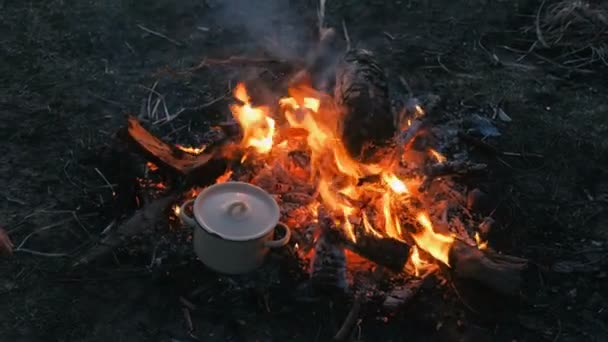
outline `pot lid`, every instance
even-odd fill
[[[200,193],[193,205],[193,215],[202,228],[211,233],[228,240],[243,241],[256,239],[262,237],[275,228],[280,216],[279,206],[271,195],[259,187],[243,182],[226,182],[210,186]]]

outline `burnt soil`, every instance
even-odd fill
[[[458,293],[448,285],[436,284],[423,289],[416,299],[393,318],[368,312],[355,330],[355,340],[528,341],[608,341],[608,139],[608,87],[606,70],[594,65],[593,73],[584,75],[530,55],[520,58],[536,38],[521,29],[534,24],[537,1],[328,1],[328,22],[338,28],[345,19],[352,42],[377,51],[390,76],[404,76],[415,94],[435,93],[444,99],[438,110],[488,115],[498,105],[513,121],[496,123],[503,136],[489,140],[502,150],[525,155],[488,157],[492,173],[477,184],[496,204],[498,226],[490,237],[491,246],[510,254],[529,258],[534,266],[527,277],[520,304],[512,299],[493,299],[492,305],[480,306],[475,293]],[[107,151],[115,131],[125,124],[125,113],[146,113],[149,90],[157,81],[156,91],[164,95],[169,113],[191,107],[172,122],[156,129],[172,142],[195,144],[208,125],[228,115],[227,100],[220,99],[202,109],[194,108],[226,95],[237,80],[249,76],[244,68],[216,66],[184,73],[205,58],[225,58],[232,55],[258,55],[264,49],[289,58],[308,34],[315,15],[314,5],[306,1],[261,1],[254,6],[247,1],[96,1],[53,0],[32,2],[0,1],[1,58],[0,107],[0,222],[17,245],[33,230],[58,225],[32,237],[25,247],[44,252],[74,254],[86,248],[113,219],[126,216],[136,207],[132,200],[114,205],[111,191],[95,167],[113,184],[124,170]],[[137,240],[110,261],[76,271],[69,268],[74,259],[19,253],[0,259],[0,341],[190,341],[179,298],[197,276],[215,285],[191,316],[197,337],[204,341],[304,341],[329,340],[339,326],[348,307],[321,310],[312,305],[287,305],[290,288],[268,294],[246,293],[238,300],[214,299],[232,285],[198,265],[170,255],[163,271],[149,270],[149,251],[137,254]],[[167,35],[173,42],[148,32],[137,25]],[[272,71],[257,76],[272,80]],[[542,158],[525,156],[527,152],[541,154]]]

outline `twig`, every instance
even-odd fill
[[[116,194],[114,187],[112,185],[108,180],[98,168],[94,168],[95,171],[99,174],[101,178],[105,181],[106,185],[108,185],[112,192],[112,195],[115,196]]]
[[[140,24],[137,24],[138,27],[142,30],[156,36],[164,39],[170,42],[179,47],[183,46],[182,45],[182,43],[168,37],[160,32],[154,31]]]
[[[53,257],[64,257],[70,254],[64,253],[50,253],[42,252],[26,248],[23,248],[24,244],[34,235],[43,231],[49,230],[56,227],[65,224],[70,220],[62,220],[62,221],[49,225],[45,226],[34,231],[27,235],[17,247],[17,248],[13,249],[13,252],[17,252],[26,253],[38,256]]]
[[[91,235],[88,229],[87,229],[79,218],[76,212],[77,211],[72,211],[71,213],[73,217],[79,225],[85,232],[90,238]]]
[[[320,0],[319,3],[319,8],[317,13],[318,17],[318,24],[319,36],[322,36],[324,27],[325,16],[326,0]]]
[[[190,70],[192,71],[200,69],[204,66],[211,65],[229,65],[233,64],[254,65],[279,64],[288,64],[289,62],[285,60],[276,59],[268,58],[257,58],[236,56],[232,56],[227,59],[206,59],[202,61],[199,65]]]
[[[66,257],[70,255],[66,253],[50,253],[42,252],[25,248],[17,248],[13,250],[13,254],[19,252],[33,255],[37,256],[52,257]]]
[[[346,20],[342,20],[342,26],[345,39],[346,43],[346,50],[349,51],[351,50],[351,42],[347,27],[345,21]]]
[[[540,27],[540,16],[546,0],[543,0],[540,5],[536,15],[535,23],[536,33],[537,38],[544,48],[548,48],[550,47],[545,40],[543,36],[542,31]]]
[[[147,112],[148,118],[152,118],[151,113],[151,106],[152,96],[155,92],[156,87],[158,84],[158,80],[156,80],[150,89],[144,88],[150,91],[149,92],[147,100]]]
[[[437,62],[442,69],[448,73],[455,76],[464,78],[473,79],[481,79],[481,77],[476,76],[468,74],[462,73],[458,73],[451,70],[446,67],[441,61],[441,57],[439,54],[437,57]]]
[[[333,341],[343,341],[347,339],[351,332],[358,318],[361,308],[362,304],[362,300],[360,296],[356,296],[352,306],[341,327],[338,331],[334,336]]]

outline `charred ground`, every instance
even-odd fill
[[[605,69],[595,64],[590,75],[525,54],[537,37],[522,28],[533,26],[540,1],[464,1],[346,1],[328,4],[328,21],[337,28],[344,18],[353,42],[377,51],[391,76],[402,75],[415,94],[437,93],[443,100],[438,110],[487,113],[499,105],[513,120],[499,126],[502,136],[491,141],[504,151],[542,154],[544,158],[486,157],[493,166],[491,176],[474,182],[497,204],[498,228],[489,240],[497,249],[532,259],[537,266],[531,271],[523,305],[479,308],[447,286],[427,287],[401,315],[384,320],[369,319],[361,323],[362,340],[604,340],[608,338],[606,251],[608,242],[607,224],[608,160]],[[305,37],[309,32],[299,27],[314,22],[314,4],[270,1],[233,19],[224,9],[226,5],[199,1],[160,1],[145,5],[135,1],[88,2],[62,1],[17,4],[8,0],[1,3],[1,46],[0,134],[2,138],[0,210],[3,226],[18,245],[33,230],[66,220],[65,225],[33,238],[27,247],[48,252],[78,252],[117,216],[125,214],[136,204],[111,205],[111,191],[94,168],[98,168],[113,184],[125,170],[107,150],[114,132],[125,123],[124,113],[145,111],[151,86],[164,96],[169,112],[188,109],[169,125],[157,129],[165,135],[179,129],[166,139],[193,145],[210,124],[227,115],[227,104],[221,97],[244,75],[242,67],[212,67],[184,73],[204,59],[259,52],[264,42],[256,37],[276,31],[278,42],[294,42],[293,35]],[[18,253],[0,262],[0,330],[4,341],[59,340],[186,340],[178,297],[194,281],[200,281],[200,268],[177,261],[163,274],[148,271],[149,256],[123,252],[116,261],[77,272],[70,271],[71,259],[42,257]],[[331,318],[331,314],[304,306],[275,308],[271,312],[255,311],[257,294],[251,294],[252,303],[235,303],[221,298],[194,315],[197,334],[204,340],[322,340],[331,335],[344,314]],[[274,20],[261,20],[257,26],[238,25],[251,16],[262,15],[270,11]],[[219,293],[224,285],[210,273],[201,274]],[[171,41],[148,32],[137,25],[166,35]]]

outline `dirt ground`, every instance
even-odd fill
[[[447,286],[426,289],[397,317],[362,320],[357,336],[360,340],[517,341],[608,341],[608,149],[608,86],[606,69],[595,65],[591,74],[581,74],[525,52],[536,39],[522,28],[533,25],[539,2],[530,0],[404,1],[328,1],[328,22],[338,28],[345,19],[352,42],[376,51],[392,77],[403,75],[415,94],[435,93],[444,99],[439,110],[487,113],[500,106],[513,120],[498,124],[502,135],[492,140],[501,150],[522,154],[491,159],[492,173],[481,186],[498,204],[498,227],[489,242],[500,251],[529,258],[533,264],[520,306],[501,301],[478,311]],[[24,247],[46,252],[75,254],[87,246],[117,215],[110,190],[96,168],[112,183],[121,171],[103,163],[101,152],[115,131],[125,124],[125,113],[144,113],[151,87],[157,82],[156,91],[164,96],[169,114],[188,108],[179,118],[161,129],[164,133],[188,128],[190,141],[176,141],[177,134],[166,139],[185,144],[196,143],[196,132],[203,132],[208,124],[228,113],[226,102],[221,99],[201,110],[195,108],[224,96],[244,72],[238,67],[212,67],[184,73],[204,59],[260,53],[264,49],[282,57],[296,57],[315,13],[313,1],[211,1],[53,0],[34,2],[0,1],[0,76],[0,134],[3,152],[0,156],[0,223],[18,246],[31,231],[51,227],[29,239]],[[182,262],[161,276],[147,270],[148,259],[121,255],[118,260],[75,272],[68,267],[74,259],[18,253],[0,260],[0,341],[189,341],[179,303],[179,289],[192,281],[188,275],[203,272],[197,267]],[[326,340],[336,331],[319,313],[306,307],[242,313],[234,302],[212,302],[192,316],[197,336],[204,341],[309,341]],[[532,152],[543,157],[525,156]]]

